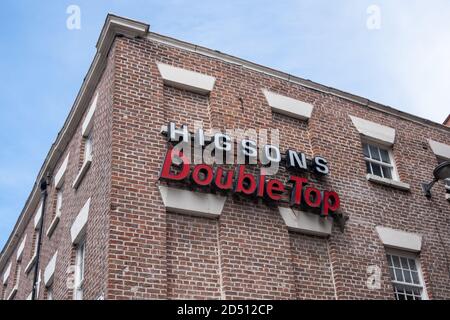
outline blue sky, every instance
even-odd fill
[[[450,111],[450,2],[446,0],[425,1],[403,0],[347,0],[335,1],[313,0],[289,1],[143,1],[139,0],[45,1],[3,0],[0,12],[1,36],[0,49],[0,135],[3,145],[0,149],[0,248],[4,245],[22,209],[48,151],[67,115],[95,53],[95,44],[107,13],[114,13],[149,23],[153,31],[218,50],[371,99],[437,122],[442,122]],[[70,30],[65,26],[68,15],[66,10],[69,5],[78,5],[81,11],[81,30]],[[367,28],[367,20],[373,18],[373,11],[366,13],[371,4],[380,10],[379,29]]]

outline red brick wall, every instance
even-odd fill
[[[219,234],[217,221],[199,217],[186,216],[168,213],[167,216],[167,298],[182,299],[190,299],[221,298],[221,277],[218,238]]]
[[[430,179],[432,169],[437,162],[427,143],[428,138],[450,144],[449,132],[402,119],[234,65],[153,42],[120,38],[117,44],[119,50],[116,95],[121,99],[114,104],[113,153],[121,159],[113,165],[113,202],[121,203],[120,218],[114,219],[122,228],[132,222],[136,228],[128,228],[118,246],[127,258],[116,262],[112,272],[118,272],[125,264],[146,267],[149,260],[155,261],[144,272],[132,267],[128,286],[122,281],[108,297],[127,297],[127,290],[136,285],[145,298],[185,298],[194,297],[213,298],[218,296],[217,279],[209,273],[215,271],[222,276],[222,295],[229,298],[393,298],[384,249],[375,231],[375,226],[380,225],[424,234],[424,242],[421,258],[429,295],[438,298],[450,298],[450,282],[446,262],[449,243],[448,220],[441,215],[450,207],[443,197],[436,196],[431,202],[422,195],[419,184]],[[280,128],[282,146],[305,151],[309,156],[321,155],[328,159],[331,173],[321,184],[340,193],[342,200],[342,211],[351,218],[343,234],[335,227],[331,238],[325,239],[288,232],[276,208],[229,197],[219,221],[166,214],[156,186],[156,179],[167,145],[159,131],[160,126],[171,120],[192,125],[198,118],[217,128]],[[366,180],[360,135],[353,126],[349,114],[396,128],[397,136],[394,148],[394,156],[401,180],[411,184],[411,193],[374,184]],[[216,84],[209,98],[209,110],[197,95],[164,86],[155,62],[166,63],[216,77]],[[262,87],[314,104],[313,117],[306,123],[280,115],[273,115],[262,93]],[[198,251],[185,249],[194,243],[208,243],[220,252],[219,266],[213,253],[204,263],[205,287],[198,291],[195,276],[188,276],[199,272]],[[369,290],[366,285],[369,265],[378,265],[382,270],[382,285],[380,290]],[[137,254],[136,246],[148,248]],[[118,187],[119,181],[127,181],[126,186]],[[219,235],[217,240],[212,236],[216,229]],[[138,277],[146,280],[139,285]]]

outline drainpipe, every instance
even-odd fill
[[[41,195],[42,206],[41,213],[41,220],[39,228],[38,241],[36,256],[36,261],[34,271],[33,284],[31,301],[36,299],[36,295],[38,283],[38,274],[40,258],[40,253],[42,241],[43,228],[44,224],[44,218],[47,195],[47,187],[49,183],[50,179],[50,175],[47,175],[47,178],[43,178],[40,183]]]

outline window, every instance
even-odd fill
[[[37,254],[39,243],[39,236],[38,231],[35,231],[34,236],[34,242],[33,255]]]
[[[83,298],[83,288],[84,278],[85,256],[85,243],[84,241],[79,244],[78,245],[76,251],[76,263],[75,274],[74,299],[77,300],[82,300]]]
[[[406,253],[388,253],[387,256],[390,274],[394,290],[394,295],[396,300],[419,300],[426,299],[426,294],[424,288],[423,280],[420,268],[420,263],[417,257]]]
[[[47,290],[47,297],[46,295],[47,300],[53,300],[53,291],[52,287],[48,287]]]
[[[391,150],[374,144],[363,143],[363,151],[366,164],[367,173],[375,175],[383,178],[390,179],[395,179],[395,172],[392,158],[391,154]]]
[[[445,180],[445,185],[447,192],[450,192],[450,178],[446,179]]]
[[[35,300],[39,300],[40,289],[41,285],[42,278],[41,277],[41,270],[39,270],[38,276],[37,278],[36,287]]]
[[[92,133],[89,133],[84,139],[84,150],[83,163],[84,163],[89,159],[91,159],[92,155]]]
[[[61,188],[57,190],[56,201],[56,208],[55,212],[56,216],[61,216],[61,210],[63,197],[63,193],[62,188]]]

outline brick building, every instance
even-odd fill
[[[1,254],[0,261],[1,299],[32,299],[35,281],[34,298],[39,299],[168,299],[182,298],[217,299],[255,298],[294,299],[394,299],[413,298],[450,299],[450,205],[443,180],[435,184],[431,199],[424,196],[420,184],[431,180],[433,170],[439,162],[450,158],[450,128],[353,95],[215,51],[150,32],[147,24],[109,15],[99,37],[96,55],[67,119],[45,159],[33,189]],[[295,175],[309,179],[311,190],[332,190],[339,195],[340,206],[333,215],[318,214],[297,206],[232,192],[224,193],[196,186],[188,179],[174,183],[159,178],[169,145],[170,121],[179,129],[186,123],[190,132],[196,120],[201,120],[206,128],[279,129],[279,150],[294,150],[313,160],[320,156],[327,160],[328,175],[303,170]],[[281,166],[275,177],[284,182],[288,180],[289,170]],[[247,170],[252,171],[256,165],[247,165]],[[308,200],[315,202],[317,194]]]

